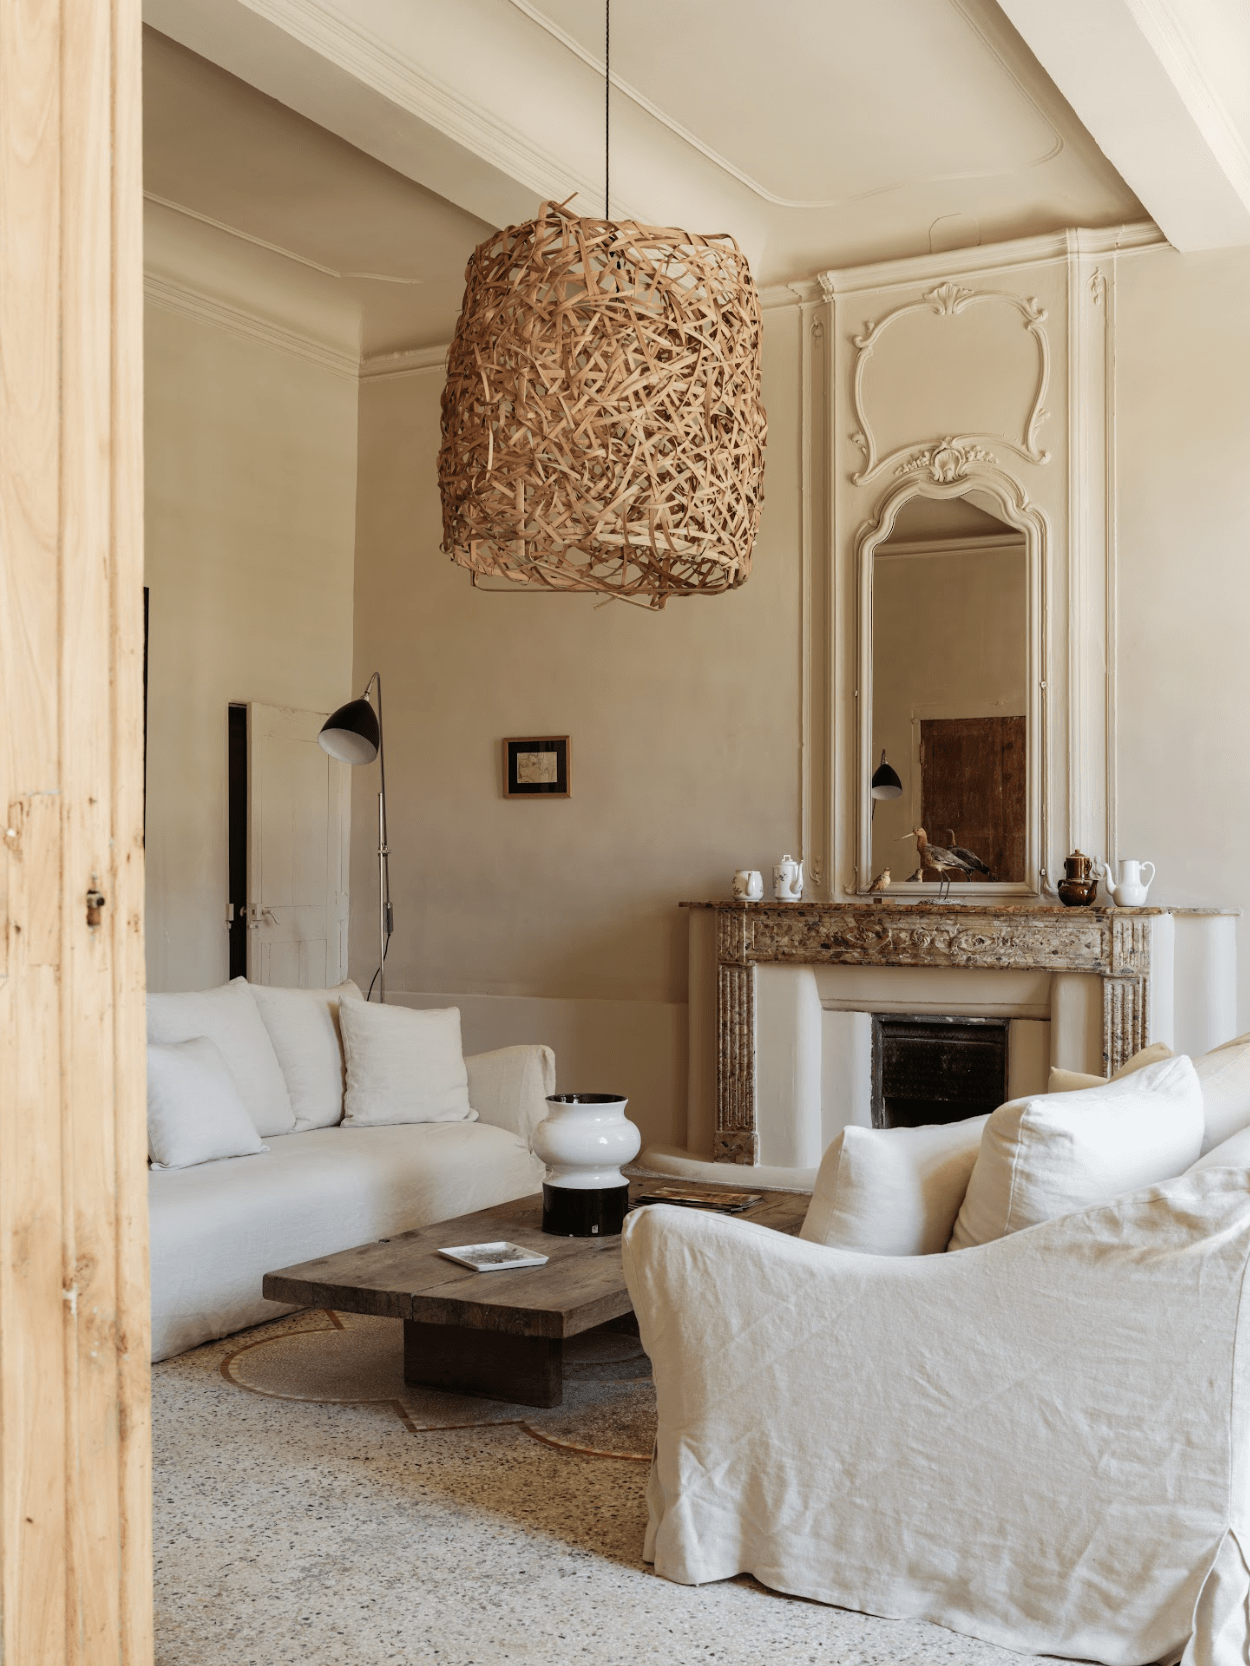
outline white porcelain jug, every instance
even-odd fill
[[[1145,905],[1149,888],[1155,876],[1155,865],[1149,861],[1144,862],[1134,859],[1120,859],[1118,883],[1113,883],[1109,865],[1103,864],[1096,870],[1097,876],[1103,880],[1116,905],[1120,907],[1140,907]],[[1144,869],[1149,869],[1149,877],[1143,877]]]
[[[775,899],[781,901],[799,901],[803,896],[803,861],[796,861],[787,853],[773,869],[773,894]]]
[[[760,901],[763,896],[763,877],[759,870],[739,870],[734,874],[731,888],[734,899],[740,901]]]

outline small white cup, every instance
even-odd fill
[[[763,877],[761,872],[756,870],[738,870],[733,877],[731,890],[735,900],[752,902],[761,900],[763,896]]]

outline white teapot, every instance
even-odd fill
[[[776,900],[792,902],[801,900],[804,886],[803,863],[786,854],[773,869],[773,895]]]
[[[1103,880],[1116,905],[1120,907],[1140,907],[1145,905],[1149,887],[1155,877],[1156,867],[1151,861],[1141,862],[1135,859],[1120,859],[1119,864],[1119,883],[1113,883],[1109,865],[1101,864],[1095,868],[1095,876]],[[1143,878],[1143,869],[1149,869],[1149,878]]]

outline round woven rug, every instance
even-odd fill
[[[322,1403],[388,1403],[409,1432],[515,1422],[543,1443],[588,1455],[650,1461],[656,1426],[654,1389],[648,1361],[636,1337],[607,1331],[586,1333],[565,1343],[564,1404],[548,1410],[418,1387],[404,1382],[402,1325],[393,1319],[325,1312],[300,1329],[254,1340],[226,1355],[220,1367],[225,1378],[236,1387],[266,1396]]]

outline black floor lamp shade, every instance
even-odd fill
[[[373,707],[366,698],[358,698],[345,704],[332,713],[323,726],[318,736],[319,744],[330,756],[350,764],[366,764],[372,762],[378,753],[380,738],[379,721]]]

